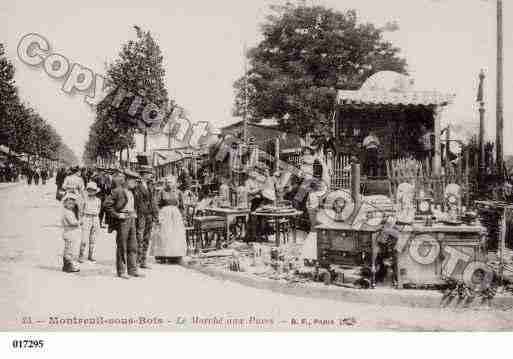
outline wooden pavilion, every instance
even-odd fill
[[[433,149],[432,168],[434,174],[441,174],[441,119],[444,108],[452,102],[454,95],[441,93],[434,91],[417,91],[413,89],[413,81],[407,76],[394,72],[386,71],[376,73],[367,80],[358,91],[338,91],[333,128],[337,154],[357,156],[362,159],[363,155],[362,142],[371,130],[379,139],[381,145],[378,152],[380,166],[378,170],[379,176],[385,177],[386,173],[385,162],[391,160],[409,157],[415,157],[419,150],[422,131],[430,131],[433,135]]]

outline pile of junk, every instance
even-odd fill
[[[510,253],[505,247],[507,234],[491,236],[486,224],[481,219],[483,210],[477,204],[475,208],[466,208],[462,205],[463,191],[458,184],[452,183],[445,186],[441,196],[435,197],[429,189],[406,182],[398,185],[394,192],[394,196],[361,194],[356,167],[350,191],[338,190],[327,193],[320,204],[317,214],[317,224],[296,243],[287,242],[277,248],[272,242],[258,243],[233,242],[227,248],[200,254],[194,260],[198,265],[295,283],[315,282],[351,288],[365,288],[388,287],[402,289],[444,289],[451,294],[480,290],[478,284],[487,279],[487,296],[496,292],[497,288],[508,291],[513,288],[510,284],[513,273],[501,258]],[[490,248],[495,248],[495,253],[490,253]],[[491,245],[494,240],[499,244]]]

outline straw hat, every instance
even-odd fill
[[[73,193],[67,193],[62,199],[62,201],[63,203],[67,201],[68,200],[72,200],[76,202],[79,200],[79,196]]]
[[[86,189],[88,192],[92,192],[97,193],[99,192],[99,188],[98,188],[96,183],[94,182],[89,182],[87,185]]]

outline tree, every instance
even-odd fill
[[[11,113],[14,109],[13,106],[17,105],[17,93],[14,80],[14,72],[15,72],[13,64],[4,56],[5,53],[3,44],[0,43],[0,143],[4,144],[8,146],[13,144],[14,138],[14,125]]]
[[[15,85],[14,76],[15,70],[13,65],[4,55],[4,47],[0,43],[0,143],[6,145],[15,152],[22,153],[55,160],[61,157],[66,159],[68,165],[77,163],[76,157],[70,149],[65,145],[55,129],[32,108],[22,102],[18,95],[17,89]]]
[[[277,118],[283,130],[291,131],[304,135],[307,131],[327,129],[329,126],[337,89],[341,88],[351,90],[358,89],[367,78],[376,72],[386,70],[406,73],[406,61],[399,57],[400,50],[383,39],[383,30],[371,24],[358,24],[356,11],[339,12],[322,6],[293,5],[289,3],[283,6],[271,6],[272,13],[267,18],[262,27],[263,40],[247,54],[250,65],[248,72],[234,83],[236,95],[235,100],[234,115],[241,116],[244,112],[244,102],[247,97],[247,110],[249,120],[257,122],[265,118]]]
[[[116,152],[134,146],[134,134],[138,129],[142,130],[139,119],[144,107],[151,102],[160,108],[171,109],[173,102],[169,100],[167,91],[164,83],[165,71],[163,67],[163,57],[159,46],[149,31],[143,31],[139,26],[134,26],[137,38],[123,45],[118,59],[108,65],[107,74],[108,81],[116,90],[111,92],[96,108],[96,119],[91,127],[86,149],[85,157],[91,160],[97,156],[111,156]],[[125,99],[119,107],[113,106],[113,101],[120,90],[129,92],[134,95]],[[129,109],[135,96],[140,96],[143,100],[136,114],[131,116]]]

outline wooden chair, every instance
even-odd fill
[[[195,237],[196,235],[194,227],[194,217],[196,212],[196,208],[195,204],[184,205],[184,215],[183,215],[185,227],[187,247],[189,249],[193,249],[195,242]]]
[[[193,223],[194,221],[194,229],[196,241],[195,249],[197,253],[201,249],[205,249],[205,247],[210,247],[214,237],[216,238],[216,248],[221,248],[221,238],[227,239],[226,236],[226,221],[224,217],[218,216],[194,216]]]

